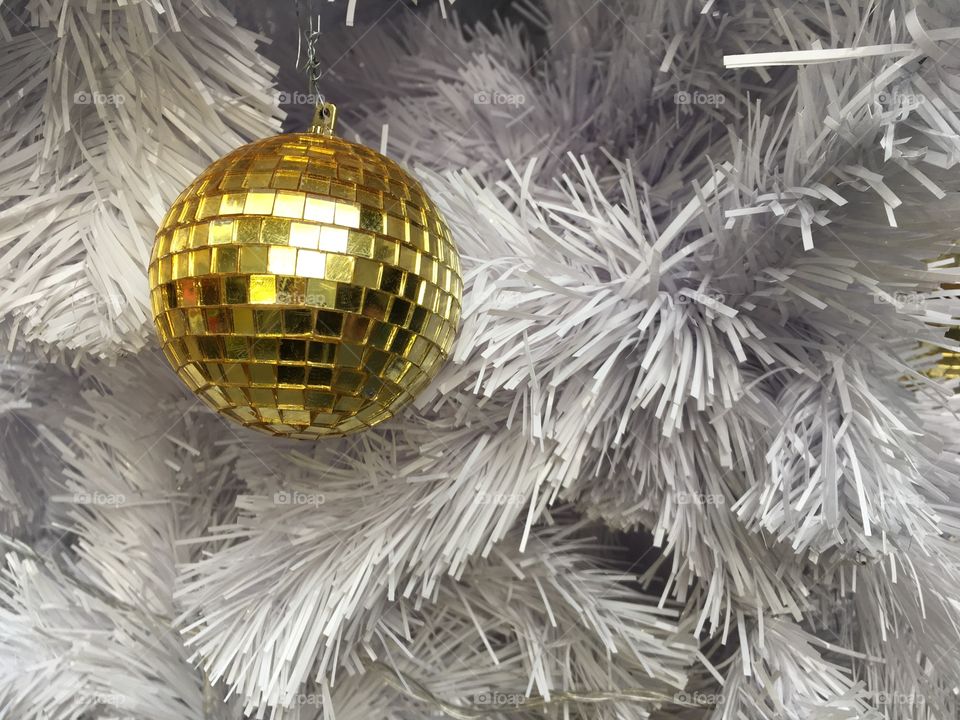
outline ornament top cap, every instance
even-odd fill
[[[312,122],[309,131],[327,136],[333,136],[337,110],[335,105],[324,101],[317,104]]]

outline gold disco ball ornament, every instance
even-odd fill
[[[453,345],[461,311],[462,281],[459,256],[442,217],[419,183],[391,160],[370,149],[332,136],[336,109],[325,102],[319,105],[310,132],[280,135],[250,143],[214,162],[179,195],[157,231],[149,268],[152,309],[163,352],[180,377],[208,406],[248,427],[278,435],[309,439],[360,431],[389,418],[419,393],[439,371]]]

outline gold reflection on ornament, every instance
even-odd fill
[[[149,268],[152,308],[164,353],[183,381],[214,409],[247,426],[275,434],[304,438],[343,434],[367,428],[392,416],[434,378],[451,350],[461,311],[462,281],[459,258],[443,219],[418,182],[392,161],[370,149],[329,135],[332,123],[315,122],[314,132],[280,135],[249,144],[216,161],[179,195],[158,230]]]

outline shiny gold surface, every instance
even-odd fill
[[[420,185],[394,162],[365,147],[317,132],[281,135],[251,143],[216,161],[177,198],[158,230],[149,269],[153,314],[165,355],[181,377],[209,406],[245,425],[274,434],[306,438],[350,433],[386,420],[411,399],[437,374],[452,346],[461,311],[462,280],[458,255],[444,222]]]
[[[960,378],[960,353],[941,347],[933,348],[933,351],[941,354],[941,358],[935,368],[929,373],[930,377],[951,379]],[[952,327],[946,333],[946,338],[954,344],[960,343],[960,327]],[[956,267],[960,260],[958,256],[941,257],[940,261],[950,259],[949,267]],[[942,286],[943,290],[952,291],[960,290],[960,285],[949,283]],[[938,266],[944,267],[943,263],[938,261]]]
[[[937,366],[929,375],[938,378],[960,378],[960,353],[941,348],[936,348],[937,352],[941,353],[942,357]],[[960,343],[960,328],[953,328],[947,333],[947,337],[954,342]]]

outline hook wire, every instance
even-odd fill
[[[314,14],[311,0],[306,0],[310,5],[306,22],[306,28],[304,21],[303,0],[295,0],[299,32],[298,39],[297,66],[302,66],[307,76],[309,91],[317,105],[322,105],[326,102],[324,96],[319,89],[322,72],[319,57],[317,50],[321,33],[319,14]]]

